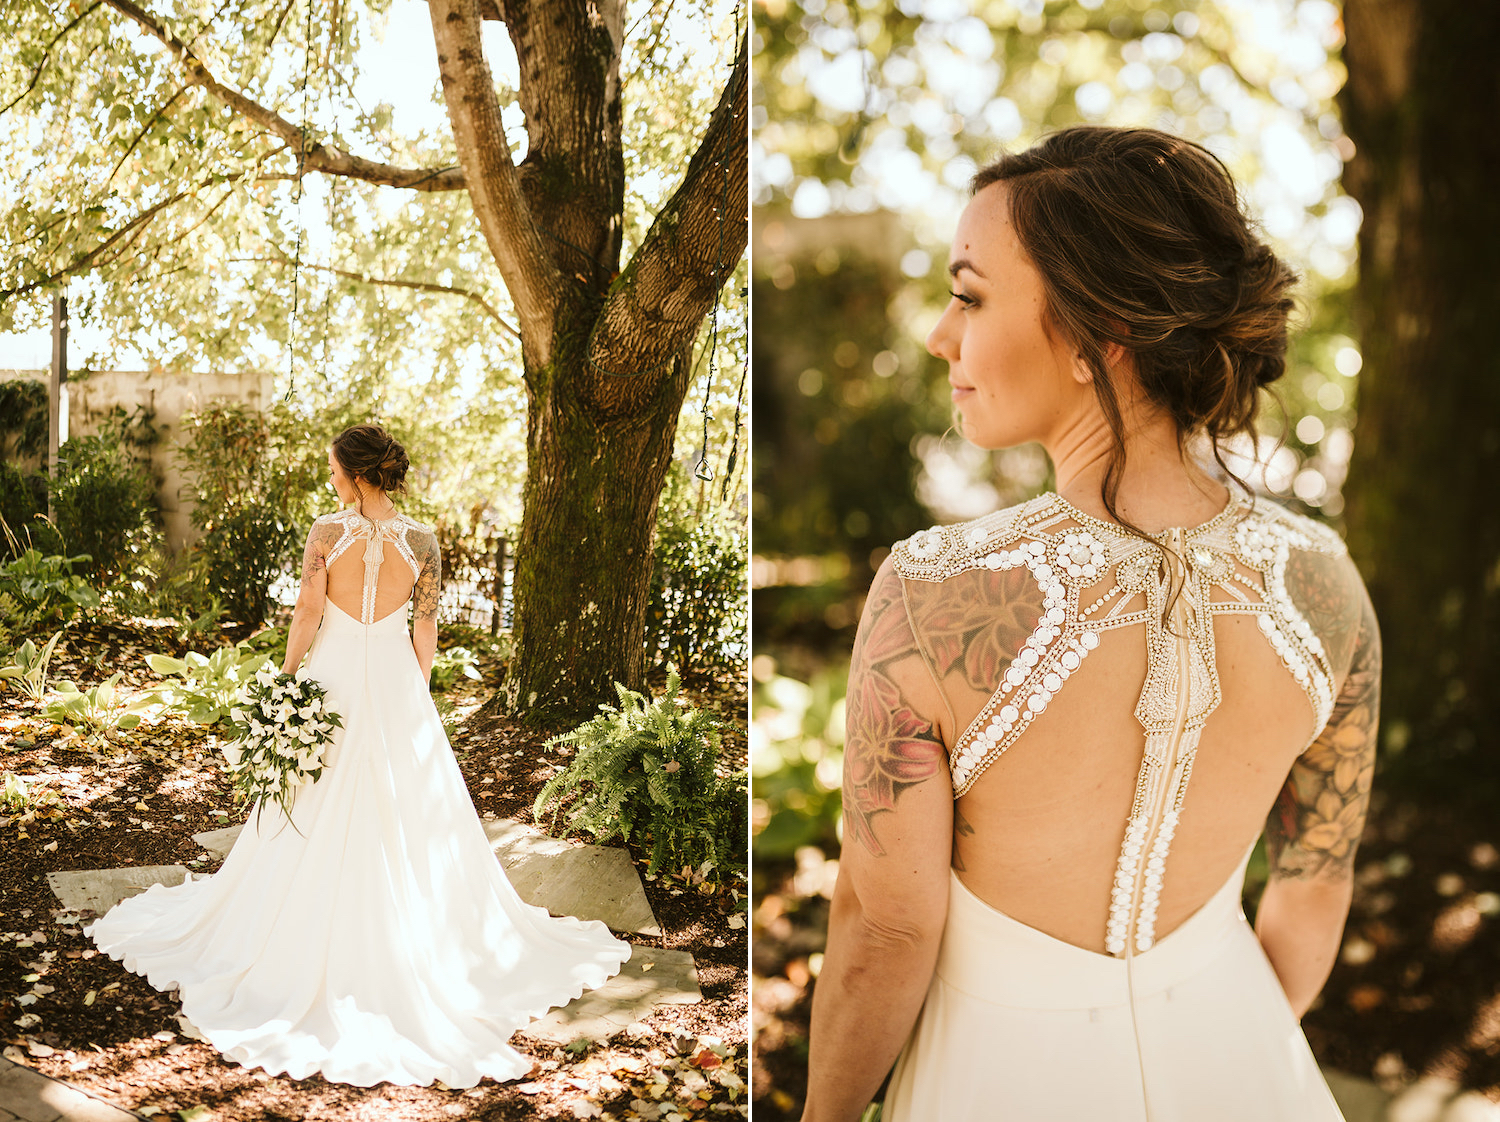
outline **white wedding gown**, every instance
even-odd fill
[[[1240,907],[1246,861],[1290,759],[1355,751],[1360,744],[1323,736],[1349,661],[1358,581],[1341,543],[1328,529],[1266,503],[1231,499],[1220,515],[1195,529],[1166,531],[1158,540],[1181,560],[1185,584],[1176,598],[1155,546],[1048,494],[973,522],[921,532],[892,550],[902,619],[884,650],[916,649],[959,734],[949,748],[949,770],[964,832],[983,831],[950,877],[946,926],[924,1006],[890,1079],[883,1122],[1340,1122],[1339,1112],[1272,967]],[[1049,922],[1074,934],[1069,942],[994,907],[965,884],[981,866],[1014,910],[1052,906]]]
[[[99,947],[162,990],[178,986],[184,1014],[219,1052],[238,1063],[301,1079],[316,1073],[340,1083],[473,1086],[483,1077],[510,1080],[526,1074],[532,1061],[506,1043],[517,1028],[615,975],[631,951],[599,922],[559,917],[520,901],[489,846],[416,659],[403,607],[374,619],[375,592],[386,548],[419,573],[418,550],[437,561],[430,529],[404,516],[376,523],[348,511],[318,520],[328,539],[338,533],[326,564],[357,542],[366,552],[365,623],[328,602],[303,675],[320,681],[342,719],[320,779],[298,791],[290,823],[275,804],[254,808],[230,853],[214,876],[173,887],[158,885],[122,902],[85,930]]]

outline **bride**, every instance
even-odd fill
[[[301,1080],[315,1073],[341,1083],[473,1086],[484,1076],[506,1081],[526,1074],[532,1061],[506,1043],[516,1028],[615,975],[631,951],[599,922],[554,917],[519,900],[491,850],[426,687],[436,649],[440,559],[433,529],[397,511],[391,495],[403,492],[408,459],[400,444],[377,425],[356,425],[335,439],[328,458],[333,487],[349,508],[317,519],[309,535],[283,671],[304,673],[326,687],[330,707],[343,716],[317,782],[298,789],[290,820],[272,803],[256,806],[218,873],[171,888],[159,885],[121,903],[86,930],[99,947],[162,990],[178,987],[185,1016],[226,1059]]]
[[[952,298],[927,341],[944,361],[965,437],[986,449],[1039,441],[1055,465],[1056,491],[968,523],[923,531],[896,546],[871,587],[854,652],[847,699],[843,849],[812,1017],[806,1122],[858,1119],[893,1064],[883,1122],[1107,1119],[1114,1122],[1334,1122],[1341,1117],[1297,1023],[1329,975],[1351,898],[1353,858],[1366,816],[1376,743],[1380,642],[1367,595],[1340,539],[1321,525],[1225,483],[1224,442],[1252,437],[1260,389],[1283,374],[1292,273],[1249,230],[1227,170],[1205,148],[1154,130],[1072,127],[980,171],[952,243]],[[1263,830],[1270,873],[1253,932],[1239,908],[1246,861]]]

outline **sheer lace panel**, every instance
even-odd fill
[[[390,609],[395,611],[410,598],[414,599],[414,618],[435,620],[440,579],[440,562],[434,529],[402,514],[383,520],[368,519],[354,510],[345,510],[319,517],[309,537],[309,552],[317,541],[322,549],[322,564],[329,568],[354,545],[361,545],[364,567],[359,618],[365,625],[376,622],[377,595],[385,591],[387,600],[398,594],[401,601]],[[383,585],[380,577],[389,544],[411,572],[411,585],[393,575]],[[401,592],[392,594],[393,583]]]
[[[1103,946],[1115,956],[1152,947],[1166,861],[1185,801],[1201,731],[1222,699],[1213,619],[1231,613],[1249,615],[1313,711],[1311,744],[1329,720],[1338,676],[1348,664],[1347,630],[1320,618],[1315,588],[1320,559],[1343,558],[1344,545],[1329,529],[1268,504],[1232,499],[1217,517],[1191,530],[1173,529],[1148,542],[1085,514],[1052,493],[973,522],[923,531],[894,547],[894,569],[907,584],[908,613],[938,680],[948,680],[961,660],[964,683],[986,699],[949,748],[954,797],[962,796],[1027,730],[1111,633],[1127,629],[1146,638],[1145,676],[1133,713],[1145,735],[1145,747],[1115,871]],[[1338,651],[1326,650],[1320,634],[1338,634]]]

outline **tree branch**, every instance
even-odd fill
[[[221,102],[280,137],[300,153],[298,175],[314,172],[343,176],[382,185],[431,192],[462,190],[467,186],[463,172],[457,167],[435,168],[402,168],[355,156],[334,145],[311,141],[297,125],[241,93],[217,81],[186,44],[131,0],[103,0],[112,7],[133,19],[140,27],[167,47],[182,63],[186,84],[200,86]]]
[[[588,349],[589,363],[607,374],[660,376],[680,349],[690,342],[724,282],[744,252],[748,235],[747,41],[742,38],[733,71],[681,185],[656,218],[648,234],[605,303]]]
[[[503,128],[495,84],[483,52],[479,0],[428,0],[444,97],[471,200],[487,244],[498,265],[519,319],[519,332],[528,368],[550,364],[561,279],[525,202]]]
[[[47,65],[53,47],[102,4],[104,0],[96,0],[58,32],[44,50],[41,61],[33,72],[24,90],[0,110],[0,116],[7,112],[27,96],[35,87]]]
[[[319,271],[367,284],[398,287],[449,295],[456,295],[472,301],[480,306],[499,327],[519,341],[521,337],[515,328],[505,320],[483,296],[473,290],[433,283],[390,278],[383,278],[323,265],[302,262],[296,265],[299,269]],[[231,263],[268,263],[292,266],[294,262],[282,256],[276,257],[229,258]]]

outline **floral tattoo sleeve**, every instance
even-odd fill
[[[420,570],[413,592],[413,621],[431,620],[436,622],[441,588],[441,561],[436,538],[432,535],[423,535],[414,544]]]
[[[903,793],[946,772],[946,752],[934,723],[912,700],[913,684],[930,679],[910,626],[902,597],[900,579],[887,564],[878,575],[868,599],[853,654],[846,706],[846,734],[843,783],[844,844],[858,843],[878,857],[886,853],[876,830],[879,816],[893,812]]]
[[[1364,825],[1374,771],[1379,711],[1381,647],[1377,624],[1365,590],[1350,573],[1343,593],[1349,606],[1342,623],[1335,622],[1335,612],[1323,610],[1325,646],[1333,650],[1352,648],[1347,675],[1326,726],[1312,746],[1297,760],[1268,819],[1266,835],[1268,857],[1273,878],[1299,878],[1349,875]],[[1313,594],[1318,607],[1324,607],[1340,594],[1329,584]],[[1317,608],[1307,614],[1316,620]]]

